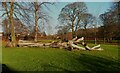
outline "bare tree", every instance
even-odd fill
[[[35,37],[34,41],[37,42],[37,38],[38,28],[38,12],[39,6],[37,2],[34,2],[35,6]]]
[[[35,15],[35,37],[34,41],[37,42],[38,27],[40,26],[38,26],[38,22],[40,19],[44,19],[47,23],[48,19],[46,18],[50,16],[46,15],[43,11],[42,13],[42,5],[45,5],[47,8],[46,4],[48,4],[48,3],[49,2],[40,2],[42,3],[38,2],[34,2],[34,6],[35,10],[34,9],[35,13],[34,11]],[[49,3],[50,4],[51,4],[53,3]]]
[[[87,27],[92,25],[95,19],[95,18],[92,14],[88,13],[85,13],[81,15],[82,19],[81,17],[81,25],[84,29],[84,37],[86,37],[86,33],[88,33],[86,31]]]
[[[13,22],[15,16],[18,20],[20,18],[17,18],[21,16],[17,16],[18,14],[22,16],[23,16],[25,16],[20,13],[22,12],[17,12],[17,9],[22,10],[20,9],[25,10],[23,7],[16,2],[14,2],[15,0],[10,1],[12,2],[2,2],[3,9],[6,11],[2,14],[2,18],[3,17],[7,14],[8,24],[6,26],[9,28],[8,30],[11,35],[11,39],[12,45],[10,46],[15,47],[16,46],[16,42],[15,31],[14,26],[15,28],[14,24],[14,20]],[[26,17],[22,17],[24,18]],[[9,30],[10,28],[10,32]],[[23,10],[23,12],[24,12],[24,11]],[[5,18],[6,18],[6,17],[5,16]],[[10,27],[8,27],[8,26],[9,26]]]
[[[119,39],[120,35],[119,34],[120,32],[119,30],[120,26],[119,25],[120,21],[119,23],[120,16],[119,18],[120,14],[120,10],[119,12],[120,6],[119,7],[120,3],[120,2],[117,2],[113,3],[112,7],[106,12],[102,14],[99,16],[103,24],[102,28],[103,27],[102,31],[103,29],[103,33],[104,37],[103,35],[104,39],[104,41],[107,40],[109,42],[112,40],[114,39],[112,38]]]
[[[72,37],[75,37],[75,26],[78,21],[78,24],[80,20],[78,18],[81,14],[87,12],[87,8],[84,2],[75,2],[67,5],[63,8],[62,9],[59,15],[58,19],[60,22],[70,24],[72,31]]]
[[[16,45],[16,41],[14,27],[13,18],[14,6],[14,0],[11,0],[13,1],[8,3],[9,5],[9,6],[8,6],[6,2],[3,2],[2,4],[5,9],[6,13],[10,23],[11,27],[11,38],[12,46],[15,47]],[[10,6],[10,8],[8,7]],[[8,10],[8,8],[9,8],[9,9]]]
[[[87,29],[88,25],[90,25],[88,26],[92,25],[95,19],[95,18],[92,14],[88,13],[84,13],[83,15],[82,13],[82,18],[81,19],[83,28],[86,29]]]
[[[19,19],[15,19],[15,17],[13,20],[15,33],[17,35],[18,34],[24,36],[28,34],[29,34],[29,30],[28,30],[27,26],[25,26]],[[9,25],[10,25],[8,21],[10,20],[6,19],[4,20],[3,21],[3,25],[2,23],[3,29],[4,35],[5,35],[9,34],[11,29]],[[25,32],[26,31],[28,32]]]
[[[21,3],[17,2],[19,3],[12,1],[14,2],[3,2],[2,4],[6,12],[5,13],[4,12],[2,16],[6,15],[6,13],[10,23],[10,25],[12,29],[10,33],[12,34],[12,40],[14,44],[15,42],[15,34],[13,21],[13,17],[14,17],[21,20],[21,21],[25,22],[28,26],[33,26],[29,24],[32,24],[30,23],[34,24],[35,22],[35,34],[36,32],[35,37],[35,41],[37,41],[38,26],[38,22],[41,18],[41,20],[44,19],[45,21],[49,21],[47,19],[49,16],[45,14],[45,13],[40,10],[41,9],[41,5],[43,5],[47,7],[46,4],[49,4],[48,2],[39,2],[25,3],[26,2]],[[53,3],[50,3],[50,5],[51,4]],[[35,17],[35,21],[34,19]]]
[[[70,28],[70,26],[66,25],[62,26],[59,26],[58,29],[59,29],[57,33],[59,36],[63,36],[61,38],[63,41],[67,41],[68,39],[66,34],[69,32]]]
[[[32,21],[35,25],[34,24],[35,28],[34,27],[35,31],[34,29],[35,35],[34,41],[37,42],[37,36],[39,28],[39,21],[41,20],[43,23],[45,21],[46,22],[50,21],[48,19],[50,16],[45,13],[42,9],[43,9],[43,6],[48,8],[48,9],[50,8],[46,5],[48,4],[52,4],[51,5],[54,3],[44,2],[36,2],[38,1],[30,3],[29,4],[29,5],[31,8],[25,11],[31,13],[29,15],[27,14],[30,18],[34,18],[33,19],[29,21]]]

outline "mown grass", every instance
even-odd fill
[[[54,41],[55,42],[60,41],[58,40],[47,40],[43,39],[45,40],[38,40],[38,42],[46,43],[50,43]]]
[[[96,43],[100,43],[109,44],[116,44],[120,43],[120,40],[113,40],[108,42],[108,41],[103,42],[105,41],[103,40],[97,40]],[[95,41],[96,40],[85,40],[86,43],[93,43],[94,45]]]
[[[89,71],[93,73],[97,73],[99,71],[119,71],[120,67],[119,66],[120,63],[118,59],[118,51],[120,47],[120,46],[112,45],[101,45],[101,47],[105,50],[103,51],[70,51],[61,49],[53,48],[35,48],[37,47],[29,48],[25,48],[21,47],[17,48],[2,48],[2,64],[4,64],[9,68],[14,71],[67,71],[65,72],[72,71]],[[88,45],[92,46],[95,44],[90,44]]]

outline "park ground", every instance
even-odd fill
[[[26,47],[8,48],[6,48],[2,47],[2,64],[6,66],[9,71],[21,71],[19,72],[26,71],[32,71],[30,72],[39,71],[63,71],[67,72],[72,71],[79,71],[83,72],[85,71],[89,71],[93,73],[98,73],[100,71],[115,71],[115,72],[120,70],[119,63],[120,65],[119,58],[119,50],[120,46],[116,45],[109,45],[101,44],[101,47],[105,50],[101,51],[69,51],[64,49],[50,48],[46,48],[34,47],[30,48]],[[89,44],[90,47],[94,46],[94,44]],[[7,68],[2,67],[5,69]]]

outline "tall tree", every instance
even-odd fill
[[[29,30],[19,19],[15,19],[15,17],[13,20],[15,33],[17,35],[18,34],[24,36],[28,34],[29,34]],[[4,21],[3,19],[3,25],[2,23],[3,29],[4,35],[5,35],[9,34],[11,29],[9,25],[9,19],[5,19]],[[8,25],[8,26],[7,27],[7,25]]]
[[[93,23],[95,19],[95,18],[92,14],[88,13],[85,13],[81,15],[82,19],[81,17],[81,25],[84,29],[84,37],[86,37],[87,32],[86,31],[87,27],[91,26],[92,24],[93,26]]]
[[[30,3],[26,2],[28,3],[24,2],[21,3],[17,2],[13,2],[12,7],[13,5],[12,16],[13,14],[15,18],[19,19],[23,22],[24,22],[29,26],[33,26],[29,24],[36,24],[34,25],[35,27],[35,39],[33,40],[37,41],[38,26],[38,22],[41,18],[41,21],[46,20],[44,21],[48,21],[48,19],[46,18],[50,17],[43,12],[42,13],[42,8],[41,10],[43,4],[46,8],[47,6],[47,4],[51,4],[53,3],[45,2],[32,2]],[[7,14],[8,18],[9,16],[8,20],[10,17],[11,13],[10,15],[10,8],[7,6],[9,6],[9,2],[5,2],[4,4],[3,2],[3,5],[6,11],[7,12],[2,14],[4,15],[3,16],[6,14]]]
[[[104,31],[103,35],[104,33],[104,39],[107,39],[107,41],[110,41],[115,38],[119,38],[120,37],[119,32],[120,34],[119,28],[120,28],[119,24],[120,14],[119,8],[120,10],[120,5],[119,7],[120,2],[114,2],[111,8],[106,12],[100,15],[101,20],[103,24],[103,26],[101,26],[105,29],[103,29]]]
[[[65,26],[60,26],[59,25],[57,34],[62,37],[60,38],[64,41],[68,40],[67,35],[68,31],[69,33],[70,27],[69,25],[63,25]]]
[[[38,25],[39,20],[42,19],[43,22],[43,18],[47,23],[48,19],[47,19],[49,16],[43,12],[42,11],[42,5],[45,5],[47,8],[47,4],[51,4],[53,3],[45,2],[34,2],[34,6],[35,10],[34,8],[35,18],[35,37],[34,41],[37,42],[37,36],[39,27],[38,29],[39,26]]]
[[[81,17],[81,14],[85,13],[86,11],[87,13],[87,8],[85,3],[83,2],[75,2],[67,5],[63,8],[62,9],[59,15],[58,20],[63,23],[68,24],[70,24],[72,31],[72,37],[75,37],[75,26],[77,22],[78,24],[80,20],[78,19],[80,15]]]
[[[39,28],[39,21],[43,22],[45,22],[43,21],[48,22],[48,18],[51,17],[45,13],[42,9],[44,8],[42,7],[47,7],[48,9],[50,8],[46,5],[51,4],[51,5],[54,3],[44,2],[39,2],[35,1],[37,2],[33,2],[28,5],[32,7],[31,8],[27,10],[26,11],[32,14],[27,15],[31,18],[33,18],[32,21],[33,23],[34,21],[35,26],[34,24],[35,28],[34,27],[35,31],[34,29],[35,34],[34,37],[35,35],[34,41],[37,42],[37,36]]]
[[[15,47],[16,45],[16,39],[15,35],[15,31],[14,27],[15,28],[14,23],[13,19],[14,21],[14,18],[22,20],[20,19],[23,18],[23,20],[27,21],[28,22],[30,21],[25,19],[29,19],[29,17],[25,15],[27,15],[25,12],[25,10],[31,9],[27,7],[30,7],[26,5],[25,4],[24,2],[22,6],[22,4],[18,2],[14,2],[15,0],[10,1],[12,2],[2,2],[3,9],[6,11],[2,14],[2,18],[3,17],[5,16],[5,18],[9,19],[8,20],[8,24],[5,26],[9,26],[10,30],[9,34],[10,32],[11,34],[11,41],[12,39],[11,43],[12,41],[12,46]],[[7,18],[5,15],[7,14]]]
[[[92,25],[95,19],[95,18],[92,14],[88,13],[85,13],[80,16],[82,17],[81,20],[82,23],[81,23],[84,29],[87,29],[88,25],[90,25],[88,26]]]
[[[35,6],[35,37],[34,41],[37,42],[37,38],[38,28],[38,12],[39,6],[37,2],[34,2]]]
[[[11,43],[12,41],[12,46],[15,47],[16,45],[16,41],[14,27],[13,18],[14,6],[14,0],[11,1],[13,2],[9,2],[10,8],[9,7],[6,2],[2,2],[4,3],[2,4],[5,9],[6,13],[10,23],[11,29],[10,33],[11,31],[11,41],[12,39]],[[8,8],[9,8],[9,9],[8,10]]]

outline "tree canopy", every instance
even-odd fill
[[[102,28],[101,26],[102,29],[100,30],[104,33],[101,33],[105,35],[103,37],[108,40],[112,40],[114,37],[114,39],[118,39],[120,37],[119,33],[120,33],[119,29],[120,27],[119,23],[120,23],[119,19],[120,21],[120,2],[114,2],[111,8],[106,12],[100,15],[100,18],[103,24]]]
[[[61,23],[62,24],[69,25],[71,28],[72,32],[72,36],[75,37],[75,33],[78,29],[79,28],[83,26],[84,28],[88,27],[86,26],[91,23],[91,25],[94,19],[95,18],[91,15],[93,14],[88,13],[88,10],[86,4],[83,2],[73,2],[75,3],[71,3],[62,8],[60,13],[58,19]]]

